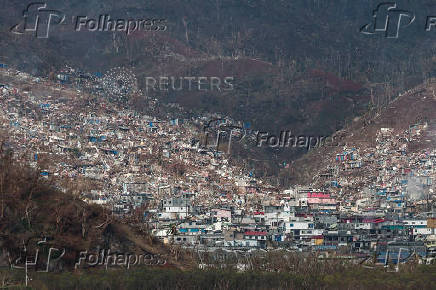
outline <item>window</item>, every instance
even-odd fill
[[[309,228],[313,228],[313,224],[309,224]]]

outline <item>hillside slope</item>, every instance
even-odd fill
[[[7,148],[7,144],[2,143],[0,155],[0,246],[3,250],[0,260],[0,265],[9,267],[15,263],[21,264],[23,255],[27,257],[34,254],[40,248],[45,254],[49,247],[66,250],[62,259],[52,265],[56,271],[63,268],[72,269],[79,260],[80,252],[88,251],[97,253],[101,250],[109,250],[113,253],[131,253],[142,254],[146,253],[162,259],[166,261],[165,266],[180,268],[189,267],[191,261],[186,257],[178,262],[170,249],[152,238],[136,224],[141,224],[141,220],[134,219],[123,221],[114,218],[109,211],[97,205],[89,205],[73,195],[59,191],[50,184],[37,171],[12,164],[12,154]]]
[[[146,77],[173,76],[234,77],[234,90],[225,92],[185,90],[171,93],[157,92],[150,95],[169,102],[177,102],[195,114],[206,112],[220,112],[235,119],[251,123],[253,129],[274,133],[291,129],[295,134],[314,135],[329,135],[342,128],[345,123],[366,111],[372,83],[382,83],[375,89],[375,95],[387,94],[392,95],[415,85],[435,73],[432,52],[434,44],[419,22],[402,30],[400,39],[384,39],[382,35],[364,35],[358,32],[360,27],[371,20],[371,14],[378,1],[274,1],[228,0],[206,1],[149,1],[145,3],[135,0],[120,2],[111,0],[104,3],[97,1],[76,2],[60,1],[48,1],[48,7],[67,13],[67,23],[62,26],[53,26],[49,39],[36,39],[32,34],[14,35],[9,29],[22,19],[22,10],[26,7],[19,1],[7,1],[0,17],[0,61],[36,75],[44,75],[61,70],[65,64],[85,71],[103,73],[116,66],[125,66],[133,69],[143,90]],[[130,18],[159,17],[167,20],[167,30],[156,32],[138,31],[128,35],[124,33],[74,31],[71,18],[78,15],[93,17],[106,14],[123,19]],[[433,1],[410,2],[412,1],[396,1],[402,9],[413,10],[421,22],[426,13],[435,9]],[[306,152],[286,150],[278,153],[278,160],[293,160]],[[262,158],[277,166],[272,159],[275,153],[264,149]]]
[[[376,148],[377,144],[377,135],[382,128],[391,128],[394,136],[399,136],[406,131],[410,129],[409,126],[420,124],[429,124],[424,133],[415,140],[408,140],[408,152],[416,153],[423,150],[433,150],[436,146],[436,139],[435,135],[436,129],[436,82],[430,82],[427,84],[423,84],[405,92],[383,109],[378,111],[372,110],[360,118],[356,118],[350,125],[344,129],[339,131],[334,134],[340,142],[334,146],[324,146],[313,150],[300,159],[294,162],[289,170],[286,174],[292,174],[294,184],[307,184],[312,183],[318,180],[321,173],[326,172],[331,165],[335,163],[336,154],[343,152],[345,148],[359,148],[361,151],[369,148]],[[375,173],[367,170],[369,168],[362,167],[359,171],[358,175],[370,177]]]

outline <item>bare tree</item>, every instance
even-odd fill
[[[188,29],[188,25],[187,18],[185,15],[182,19],[183,24],[185,29],[185,38],[187,43],[189,43]]]

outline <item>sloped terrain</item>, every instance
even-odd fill
[[[370,111],[360,118],[356,118],[348,127],[335,133],[341,146],[324,146],[313,150],[299,160],[295,161],[287,173],[294,177],[293,184],[306,184],[315,181],[319,174],[327,169],[329,164],[335,159],[336,154],[343,150],[343,144],[349,148],[358,147],[363,149],[376,146],[376,137],[381,128],[391,128],[396,132],[401,132],[409,129],[410,125],[422,123],[428,123],[429,127],[425,134],[420,139],[409,146],[410,152],[417,152],[424,149],[433,149],[436,145],[436,140],[434,136],[436,129],[435,123],[436,117],[436,85],[433,81],[427,84],[423,84],[405,92],[394,100],[386,107],[378,111],[374,110]],[[374,173],[362,171],[360,174],[369,176]]]
[[[267,1],[231,0],[207,1],[148,1],[144,3],[132,0],[122,2],[108,1],[104,3],[93,1],[70,3],[66,1],[47,1],[48,6],[68,14],[65,26],[53,26],[49,39],[36,39],[29,33],[21,35],[10,34],[10,28],[22,19],[23,4],[18,1],[6,1],[0,21],[0,61],[36,75],[44,75],[61,70],[65,64],[90,72],[105,72],[112,67],[121,66],[132,68],[143,90],[146,76],[201,76],[234,76],[234,89],[230,91],[184,91],[168,93],[158,92],[151,95],[165,101],[178,103],[193,113],[220,112],[235,119],[251,123],[253,129],[274,133],[291,129],[295,134],[314,135],[329,135],[344,127],[345,123],[366,111],[373,86],[375,96],[388,94],[392,96],[421,82],[424,78],[434,74],[434,60],[431,55],[434,44],[419,22],[402,30],[400,39],[384,39],[382,35],[367,36],[358,32],[360,27],[371,20],[371,13],[378,3],[374,1],[292,1],[279,1],[273,4]],[[81,15],[94,17],[105,14],[121,18],[159,17],[167,19],[167,30],[159,32],[138,31],[131,34],[106,32],[74,32],[72,16]],[[285,150],[276,153],[266,149],[259,153],[277,170],[277,160],[288,162],[302,155],[305,151]],[[409,1],[397,1],[399,7],[414,11],[421,21],[424,14],[436,8],[430,0],[413,3]],[[138,102],[136,109],[145,110]]]
[[[109,210],[96,205],[90,205],[70,194],[61,192],[42,178],[37,171],[14,165],[11,158],[11,152],[6,149],[6,145],[2,142],[0,162],[0,246],[3,250],[0,262],[3,266],[9,266],[26,253],[34,253],[38,247],[38,242],[44,241],[44,248],[53,247],[57,249],[65,249],[65,254],[59,262],[54,265],[56,271],[63,268],[72,269],[79,259],[81,252],[87,250],[97,252],[101,249],[109,249],[114,253],[145,253],[160,256],[167,261],[166,266],[180,268],[189,267],[190,263],[189,259],[183,259],[183,264],[171,254],[171,250],[152,238],[136,224],[141,224],[141,220],[132,219],[124,221],[118,220],[112,216]]]

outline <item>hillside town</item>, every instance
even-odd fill
[[[316,251],[324,257],[333,252],[346,259],[375,258],[376,262],[386,263],[417,259],[422,263],[431,263],[436,257],[436,209],[433,205],[435,201],[436,155],[436,124],[430,120],[410,125],[408,130],[399,132],[392,128],[381,127],[377,133],[375,147],[346,145],[337,148],[336,156],[311,184],[297,185],[285,189],[253,176],[252,172],[232,160],[227,150],[210,144],[216,136],[207,136],[209,144],[200,140],[205,137],[203,127],[211,121],[234,126],[227,137],[240,141],[242,135],[248,139],[256,139],[256,132],[242,123],[217,115],[186,117],[182,109],[173,103],[165,105],[150,97],[146,97],[147,107],[166,106],[174,112],[162,118],[125,108],[104,97],[101,88],[85,77],[87,83],[74,81],[71,71],[56,75],[53,80],[35,77],[3,66],[0,70],[0,86],[2,150],[11,150],[17,162],[39,170],[42,177],[55,181],[55,186],[63,191],[71,190],[84,201],[101,205],[111,210],[114,215],[122,217],[139,214],[151,233],[164,242],[202,251],[224,250],[229,251],[243,251],[281,248],[299,252]]]

